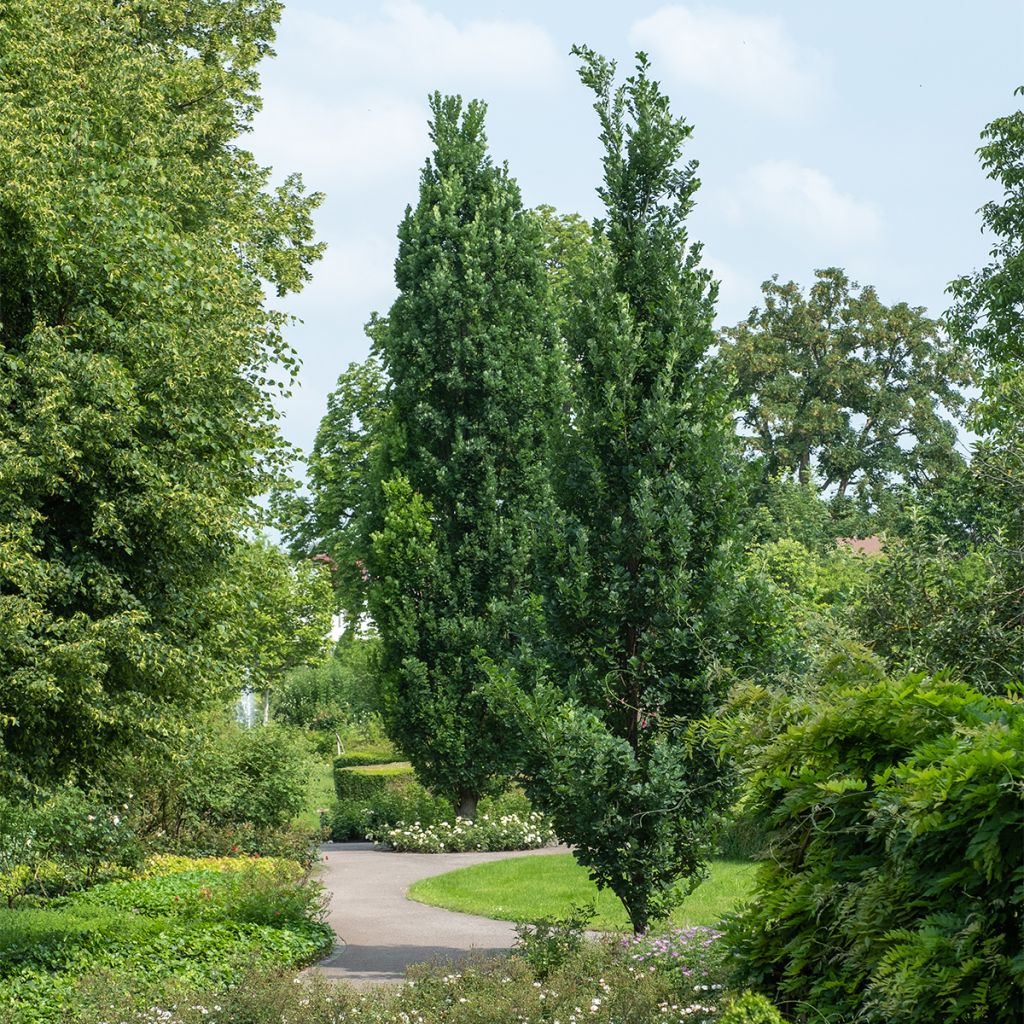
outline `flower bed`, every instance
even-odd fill
[[[29,1024],[71,1021],[91,978],[106,975],[128,1004],[138,986],[159,983],[225,987],[238,983],[253,968],[276,970],[307,964],[333,945],[333,931],[319,921],[320,891],[303,883],[303,871],[297,863],[279,859],[161,857],[148,861],[145,871],[133,878],[105,883],[41,905],[0,911],[0,1020]]]
[[[553,842],[555,838],[552,828],[544,816],[536,811],[524,816],[509,814],[493,817],[483,814],[474,821],[458,817],[452,822],[443,822],[425,826],[417,822],[408,825],[401,823],[392,828],[380,828],[369,837],[375,842],[387,845],[398,852],[435,853],[481,851],[507,851],[540,848]]]

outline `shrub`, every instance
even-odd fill
[[[539,848],[554,841],[554,834],[549,822],[538,812],[533,812],[524,818],[514,814],[495,817],[481,813],[474,822],[457,817],[453,822],[444,821],[427,826],[416,820],[411,825],[400,822],[392,828],[381,828],[369,837],[387,845],[397,852],[426,853],[517,850]]]
[[[362,766],[339,765],[340,758],[334,762],[334,776],[335,790],[339,800],[368,801],[387,791],[399,792],[416,783],[411,766],[403,762],[376,762],[372,765]],[[365,770],[371,767],[375,770]]]
[[[129,822],[129,803],[117,803],[73,787],[64,787],[54,792],[42,802],[34,805],[0,798],[0,895],[11,907],[20,896],[27,894],[56,895],[103,879],[127,873],[141,861],[142,851],[137,837]]]
[[[951,1024],[979,1020],[1009,1024],[1017,1019],[1015,1007],[1024,973],[1019,954],[1022,902],[1018,865],[1024,837],[1020,792],[1024,779],[1024,715],[1020,701],[980,693],[965,685],[917,676],[891,681],[868,665],[839,668],[815,699],[790,702],[791,725],[760,742],[753,756],[748,798],[769,832],[769,855],[760,867],[755,897],[729,929],[742,977],[786,1003],[808,1004],[824,1015],[874,1022],[900,1021],[909,1024]]]
[[[396,763],[395,754],[390,750],[382,750],[376,751],[369,750],[344,754],[335,758],[333,762],[335,773],[346,768],[392,764]]]
[[[288,823],[305,804],[310,764],[302,735],[279,725],[244,729],[235,722],[214,717],[197,725],[180,749],[168,757],[151,756],[123,770],[137,793],[133,818],[148,849],[197,854],[259,853],[290,856],[308,862],[313,855],[315,836],[290,830]]]
[[[395,785],[397,778],[391,776],[391,783],[369,798],[339,800],[332,809],[329,820],[331,835],[335,842],[369,838],[412,822],[419,822],[425,829],[446,823],[450,825],[453,820],[451,802],[434,796],[416,782],[406,779],[401,785]],[[478,820],[486,815],[494,820],[509,815],[517,815],[524,820],[533,812],[530,803],[520,790],[512,790],[498,797],[484,797],[478,806]]]
[[[724,989],[726,984],[726,964],[728,953],[720,931],[703,925],[638,936],[628,936],[622,940],[622,946],[630,960],[641,969],[663,973],[675,978],[683,989],[699,993],[718,992]]]
[[[771,1002],[763,996],[752,992],[746,992],[740,996],[727,1001],[717,1024],[786,1024],[785,1020]]]
[[[0,1018],[20,1022],[65,1022],[75,1019],[83,998],[79,990],[86,976],[108,974],[119,995],[118,1012],[131,1006],[134,992],[147,989],[152,982],[221,987],[237,984],[255,964],[267,969],[295,967],[308,962],[333,944],[333,932],[319,921],[321,906],[319,889],[302,884],[303,870],[295,863],[271,859],[209,859],[191,862],[175,856],[150,859],[141,877],[98,885],[38,909],[0,911]]]
[[[533,924],[522,922],[517,923],[515,929],[517,940],[513,948],[513,955],[526,961],[535,975],[543,982],[552,972],[563,967],[569,960],[580,953],[586,940],[586,928],[595,915],[595,904],[591,903],[581,905],[573,904],[565,915]]]
[[[361,992],[314,977],[297,984],[291,976],[254,972],[233,988],[151,989],[151,997],[134,1011],[127,1007],[123,992],[101,984],[93,987],[93,1009],[89,1016],[74,1024],[156,1024],[283,1024],[338,1024],[343,1021],[386,1024],[442,1021],[446,1024],[507,1024],[518,1021],[585,1024],[718,1024],[720,994],[681,988],[674,976],[634,964],[617,944],[587,941],[565,955],[556,966],[543,959],[536,971],[524,956],[467,959],[457,965],[445,963],[416,966],[410,970],[410,984]]]

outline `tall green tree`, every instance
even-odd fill
[[[255,500],[280,468],[284,454],[272,398],[296,364],[281,335],[287,317],[264,304],[267,283],[281,296],[301,287],[320,248],[312,243],[311,211],[318,201],[294,178],[271,190],[268,171],[237,143],[259,106],[257,65],[269,50],[281,4],[268,0],[142,2],[138,0],[25,0],[4,6],[0,37],[0,780],[39,783],[94,770],[114,751],[143,737],[164,735],[173,721],[234,686],[219,599],[241,531],[257,517]]]
[[[519,603],[532,582],[532,515],[544,501],[544,462],[550,415],[553,348],[549,293],[538,219],[524,210],[516,182],[489,158],[483,128],[485,105],[435,94],[431,101],[433,154],[422,171],[419,200],[400,225],[396,280],[400,292],[387,321],[377,324],[376,342],[390,385],[390,425],[382,455],[385,481],[370,570],[370,610],[381,635],[381,660],[387,727],[427,785],[451,797],[460,814],[472,818],[478,797],[505,780],[510,765],[505,726],[474,691],[483,678],[482,658],[503,659],[515,644]]]
[[[351,363],[338,379],[335,389],[329,394],[327,410],[319,426],[312,451],[307,460],[309,493],[300,497],[286,491],[276,497],[278,512],[287,524],[285,535],[294,556],[309,558],[325,553],[335,562],[334,586],[337,603],[344,613],[347,630],[354,630],[366,610],[367,571],[376,492],[380,492],[380,450],[390,407],[387,376],[375,351],[362,363]]]
[[[775,277],[763,284],[763,308],[753,310],[745,322],[722,332],[722,352],[734,381],[733,399],[749,432],[747,446],[762,462],[765,480],[786,476],[845,498],[851,486],[875,499],[896,480],[917,483],[961,468],[955,419],[967,406],[963,388],[972,383],[972,363],[962,347],[952,343],[939,324],[925,316],[924,309],[901,303],[886,307],[871,287],[860,288],[838,267],[816,271],[816,280],[805,297],[797,283],[780,284]]]
[[[993,538],[1006,568],[999,617],[1005,629],[1024,630],[1024,110],[995,119],[982,130],[983,143],[978,152],[987,175],[1002,191],[1001,196],[981,208],[983,227],[992,237],[991,262],[975,273],[961,277],[950,285],[955,301],[949,316],[956,339],[973,347],[982,362],[981,400],[974,427],[985,434],[976,449],[972,467],[986,507],[996,509],[1000,527]],[[1015,94],[1024,96],[1024,85]]]
[[[261,539],[239,545],[233,561],[232,577],[225,583],[227,601],[234,605],[226,626],[234,655],[241,664],[248,687],[262,698],[262,724],[269,725],[271,713],[271,696],[291,670],[323,662],[327,656],[333,604],[331,566],[308,559],[292,562],[281,549]]]
[[[586,48],[577,48],[583,83],[595,93],[603,150],[605,216],[595,224],[587,271],[578,278],[578,299],[570,305],[566,333],[570,357],[576,365],[571,419],[556,460],[555,488],[559,509],[545,575],[545,634],[541,673],[549,679],[531,699],[513,699],[530,794],[554,817],[557,830],[598,883],[619,894],[637,932],[668,911],[678,896],[677,882],[699,878],[707,843],[704,819],[717,794],[718,767],[691,739],[691,726],[715,707],[712,661],[719,571],[737,500],[731,471],[733,434],[726,393],[710,355],[716,287],[685,227],[698,185],[695,163],[679,163],[692,127],[673,114],[642,53],[634,75],[615,87],[615,65]]]

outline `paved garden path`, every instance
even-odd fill
[[[404,894],[413,882],[465,866],[513,857],[543,855],[566,851],[565,847],[551,847],[540,850],[496,853],[431,854],[390,853],[377,850],[369,843],[324,843],[317,875],[330,895],[328,919],[339,941],[333,953],[314,968],[321,975],[361,986],[402,982],[406,966],[434,959],[457,960],[471,950],[489,954],[510,948],[515,939],[513,924],[436,908],[409,901]]]

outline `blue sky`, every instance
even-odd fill
[[[1024,0],[807,2],[705,4],[537,2],[504,3],[412,2],[343,4],[317,0],[290,0],[283,15],[274,59],[263,67],[264,108],[246,145],[280,177],[295,170],[327,197],[316,222],[328,250],[303,294],[289,298],[286,309],[303,320],[287,334],[303,361],[299,388],[283,403],[285,436],[308,451],[338,372],[369,350],[362,328],[373,310],[386,311],[394,296],[395,232],[406,205],[416,200],[419,168],[428,154],[427,95],[435,89],[487,100],[491,153],[519,179],[527,205],[546,204],[595,217],[600,169],[596,121],[568,48],[578,41],[616,59],[625,74],[637,49],[646,50],[676,112],[695,125],[688,156],[699,160],[702,185],[689,226],[721,282],[719,323],[734,324],[758,302],[760,283],[774,273],[806,285],[817,268],[839,264],[862,284],[874,284],[884,302],[906,301],[940,314],[948,280],[984,262],[989,242],[980,232],[976,209],[993,194],[974,155],[984,123],[1015,108],[1014,87],[1024,83]]]

